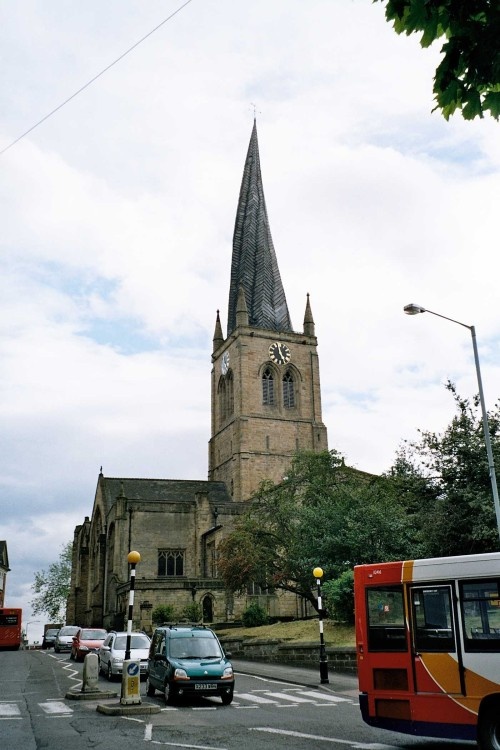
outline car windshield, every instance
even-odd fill
[[[59,635],[63,636],[66,635],[75,635],[78,631],[79,628],[70,626],[71,627],[64,627],[59,631]]]
[[[149,649],[150,642],[149,642],[148,638],[142,635],[131,635],[131,649]],[[118,636],[115,640],[113,647],[116,650],[126,650],[126,640],[127,636]]]
[[[215,639],[203,637],[189,637],[187,638],[173,638],[170,642],[170,655],[175,658],[184,658],[188,659],[205,658],[221,658],[222,654],[219,645]]]
[[[93,630],[90,629],[86,630],[82,630],[80,635],[81,639],[86,640],[104,640],[107,634],[105,631],[99,630]]]
[[[45,635],[48,636],[53,636],[58,634],[56,633],[60,632],[56,629],[50,629],[46,631]]]

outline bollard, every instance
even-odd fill
[[[83,679],[81,692],[98,692],[98,676],[99,672],[98,657],[96,653],[90,653],[85,656],[83,670]]]

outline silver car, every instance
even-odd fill
[[[54,644],[54,650],[57,654],[63,651],[71,651],[73,643],[73,638],[80,629],[79,626],[63,626],[59,631],[56,637]]]
[[[99,650],[99,670],[111,681],[114,677],[122,674],[123,664],[125,656],[127,633],[123,631],[117,632],[112,630],[104,641]],[[143,677],[146,673],[150,644],[150,639],[145,633],[139,632],[131,632],[130,655],[130,659],[140,661],[140,673]]]

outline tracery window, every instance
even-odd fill
[[[274,377],[272,372],[270,368],[267,368],[264,372],[262,376],[262,380],[263,402],[264,405],[274,405]]]
[[[184,558],[185,554],[184,550],[174,549],[160,549],[158,552],[158,576],[184,576]]]
[[[292,375],[288,370],[283,377],[282,386],[283,384],[283,404],[285,408],[295,408],[295,397],[294,380]]]

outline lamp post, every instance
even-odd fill
[[[404,312],[409,315],[414,315],[426,312],[457,324],[468,329],[471,333],[480,400],[482,415],[483,429],[487,455],[488,459],[489,472],[495,510],[499,540],[500,538],[500,505],[492,450],[489,429],[487,413],[485,403],[476,337],[475,327],[467,325],[459,321],[429,310],[417,304],[411,303],[404,307]]]
[[[140,661],[136,660],[131,660],[131,640],[133,616],[134,594],[135,587],[136,565],[140,562],[141,556],[139,552],[135,551],[128,552],[127,560],[130,565],[130,579],[129,600],[126,644],[125,653],[122,670],[122,685],[120,703],[125,705],[130,704],[141,704],[140,691]]]
[[[319,662],[320,680],[321,684],[325,684],[329,683],[328,672],[328,663],[325,648],[323,626],[323,612],[321,592],[321,579],[323,576],[323,570],[319,566],[313,569],[313,575],[316,579],[317,587],[317,596],[319,621],[320,641],[320,664]]]

